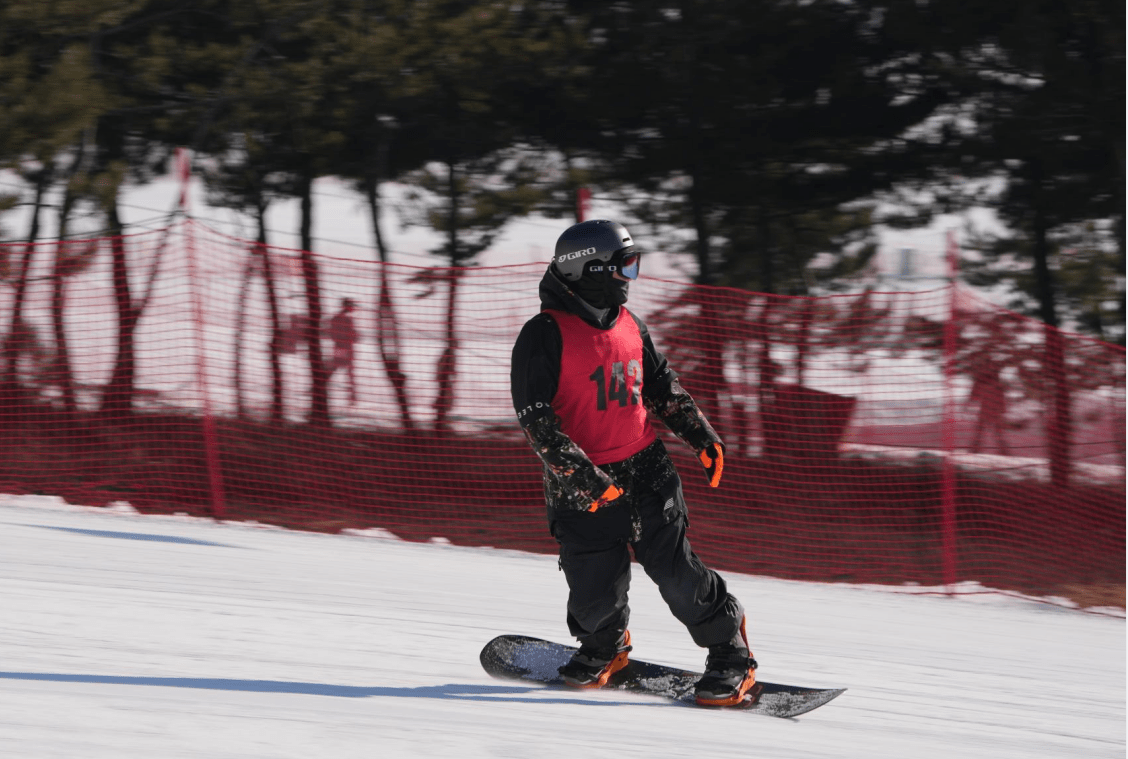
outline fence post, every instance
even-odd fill
[[[948,230],[946,251],[949,285],[948,313],[943,332],[944,368],[942,440],[943,447],[941,520],[942,538],[942,575],[948,594],[954,594],[956,579],[957,548],[956,483],[954,460],[956,441],[956,407],[953,390],[957,344],[957,321],[958,315],[957,296],[958,250],[954,231]]]
[[[185,249],[189,271],[189,282],[198,355],[197,366],[197,381],[200,389],[202,424],[212,514],[217,520],[225,517],[226,509],[217,429],[211,407],[207,367],[206,344],[204,336],[204,311],[194,242],[193,223],[188,214],[189,209],[188,196],[190,173],[190,160],[185,149],[179,148],[177,152],[177,167],[181,183],[180,205],[184,216]]]

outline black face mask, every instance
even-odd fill
[[[616,308],[626,303],[628,298],[629,282],[615,278],[610,273],[606,273],[601,276],[586,275],[573,286],[576,293],[587,303],[597,309]]]

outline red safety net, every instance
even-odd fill
[[[0,297],[0,493],[49,493],[90,506],[125,500],[142,511],[187,513],[321,530],[379,528],[404,538],[554,552],[544,518],[540,465],[517,427],[509,395],[510,351],[521,325],[539,310],[537,286],[545,265],[453,269],[412,267],[326,257],[228,238],[194,222],[182,222],[167,229],[122,238],[0,247],[7,269]],[[799,299],[644,278],[632,286],[631,303],[728,445],[722,487],[710,490],[696,460],[674,437],[667,440],[684,479],[695,550],[716,568],[796,579],[904,584],[969,591],[981,586],[1040,594],[1074,594],[1086,587],[1124,587],[1125,557],[1125,354],[1122,348],[1058,331],[950,288]]]

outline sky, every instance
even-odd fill
[[[23,759],[241,758],[558,757],[759,757],[1063,759],[1125,757],[1125,621],[1122,614],[1092,614],[1001,595],[935,596],[883,588],[793,582],[727,573],[728,585],[749,610],[749,632],[762,680],[849,690],[823,708],[791,720],[695,707],[616,692],[558,690],[492,679],[479,668],[478,652],[497,633],[516,633],[569,642],[564,618],[565,586],[553,556],[397,540],[379,530],[333,535],[177,516],[140,516],[124,501],[107,508],[74,507],[50,496],[0,496],[0,754]],[[636,571],[631,593],[633,656],[699,670],[705,657],[670,614],[644,573]]]

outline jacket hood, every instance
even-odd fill
[[[594,326],[604,329],[608,329],[614,326],[619,315],[621,307],[605,308],[596,308],[579,296],[570,285],[555,274],[550,263],[539,285],[539,292],[542,310],[549,309],[565,311],[576,315]]]

